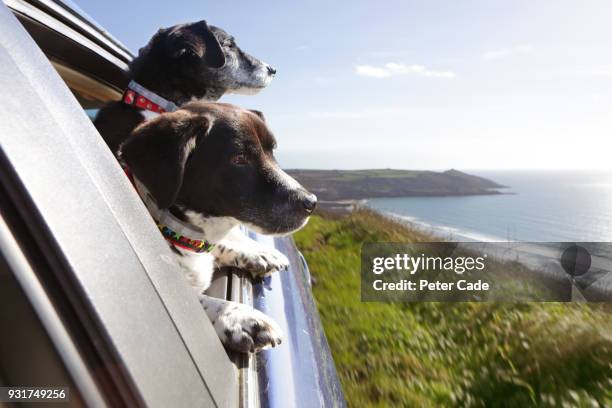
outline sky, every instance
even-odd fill
[[[607,0],[477,1],[281,1],[155,1],[75,0],[81,8],[135,53],[161,27],[204,19],[234,35],[240,48],[273,65],[279,73],[268,87],[255,96],[224,95],[221,101],[263,111],[278,142],[277,158],[284,168],[390,168],[439,170],[450,169],[612,169],[612,2]]]

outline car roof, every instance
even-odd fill
[[[47,0],[4,0],[5,4],[12,10],[24,25],[24,20],[32,20],[48,29],[53,30],[78,43],[91,49],[96,53],[106,57],[111,62],[125,70],[134,56],[129,49],[109,33],[83,11],[73,1]],[[30,33],[31,30],[26,27]]]

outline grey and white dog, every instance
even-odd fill
[[[130,63],[128,75],[132,81],[121,102],[111,102],[102,108],[95,119],[94,124],[113,153],[117,152],[119,146],[141,122],[159,112],[175,110],[179,106],[192,100],[216,101],[225,93],[255,94],[267,86],[272,80],[277,71],[273,67],[243,51],[236,43],[235,39],[221,28],[208,25],[204,20],[194,23],[176,25],[172,27],[160,29],[139,52],[138,56]],[[149,102],[160,109],[148,108]],[[148,103],[138,103],[142,97]]]

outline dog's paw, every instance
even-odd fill
[[[227,306],[220,313],[213,322],[216,331],[223,344],[230,349],[236,351],[245,353],[250,352],[255,352],[280,345],[282,341],[282,332],[276,323],[270,318],[264,314],[248,306],[233,302],[228,302]]]
[[[289,264],[287,257],[276,249],[256,244],[237,248],[233,248],[228,246],[218,245],[216,256],[216,260],[219,265],[231,266],[246,270],[254,277],[266,276],[274,272],[280,271],[288,268]]]
[[[284,254],[273,248],[262,247],[262,248],[250,254],[244,254],[245,260],[242,268],[248,271],[255,277],[267,276],[274,272],[282,271],[289,267],[289,260]]]
[[[262,245],[251,240],[247,242],[234,242],[230,240],[217,244],[213,253],[217,266],[228,266],[235,267],[246,270],[254,277],[266,276],[274,272],[280,271],[288,268],[289,264],[287,257],[276,249]]]

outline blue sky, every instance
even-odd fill
[[[256,96],[226,96],[221,100],[263,111],[279,142],[277,157],[283,167],[320,168],[491,169],[612,169],[612,2],[606,0],[562,1],[311,1],[305,2],[257,1],[77,1],[81,8],[135,52],[159,27],[203,19],[233,34],[242,48],[278,68],[278,74],[269,87]]]

